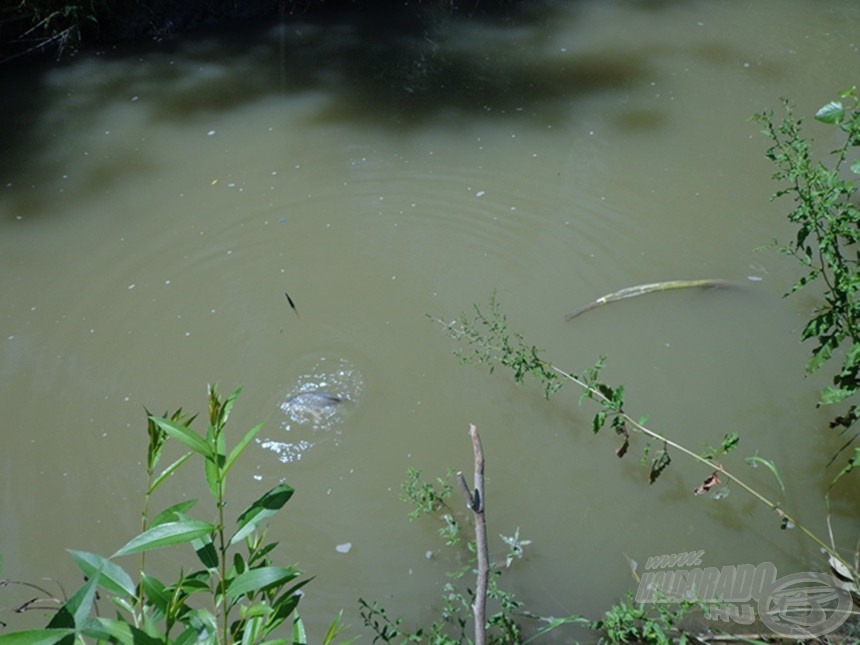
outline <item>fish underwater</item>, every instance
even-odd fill
[[[295,419],[297,417],[305,417],[310,416],[317,424],[323,417],[333,413],[332,408],[348,401],[346,398],[322,391],[314,391],[297,394],[286,399],[281,405],[281,409]]]

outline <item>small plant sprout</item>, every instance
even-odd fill
[[[514,559],[521,559],[524,554],[524,546],[531,544],[531,540],[525,540],[520,538],[519,533],[519,527],[517,527],[513,536],[507,536],[500,534],[501,539],[506,543],[509,548],[505,561],[506,568],[510,567]]]

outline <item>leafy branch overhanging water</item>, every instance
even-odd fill
[[[670,464],[675,451],[707,467],[710,473],[694,492],[698,494],[704,493],[723,481],[732,483],[766,506],[779,516],[782,527],[795,526],[827,554],[831,564],[851,573],[854,580],[858,579],[857,566],[842,556],[832,542],[828,544],[783,507],[782,503],[768,497],[721,464],[718,459],[738,446],[739,436],[735,433],[726,434],[718,447],[709,447],[702,455],[644,424],[646,420],[633,418],[625,409],[624,386],[613,387],[599,379],[606,357],[600,357],[595,364],[579,375],[564,369],[541,356],[541,350],[525,341],[523,334],[509,329],[506,315],[502,313],[496,297],[492,293],[487,311],[475,304],[472,318],[463,313],[458,321],[448,322],[431,317],[433,321],[445,327],[448,334],[466,346],[455,353],[464,363],[488,366],[491,372],[499,365],[511,369],[518,384],[530,377],[538,381],[548,399],[569,382],[582,390],[579,401],[591,400],[600,405],[592,420],[592,432],[597,433],[608,424],[622,441],[615,451],[617,457],[624,457],[630,446],[632,435],[639,434],[649,439],[643,460],[650,458],[649,481],[653,484]],[[757,455],[754,463],[764,463],[780,481],[775,464]],[[656,455],[650,457],[651,442],[660,446]],[[832,482],[831,487],[849,471],[844,469]]]

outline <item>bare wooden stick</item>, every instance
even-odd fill
[[[477,560],[477,582],[474,602],[472,607],[475,623],[475,645],[486,645],[486,605],[489,574],[489,563],[485,516],[484,477],[484,460],[481,440],[477,428],[474,424],[470,424],[469,433],[472,441],[475,460],[474,473],[474,491],[470,491],[462,472],[458,472],[457,476],[467,501],[467,505],[473,512],[475,516],[475,529]]]

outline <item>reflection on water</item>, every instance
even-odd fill
[[[362,377],[358,369],[345,359],[321,357],[314,367],[298,377],[297,382],[288,392],[279,407],[287,418],[280,425],[287,439],[276,438],[256,439],[260,446],[277,454],[280,461],[285,463],[301,460],[306,452],[321,442],[329,442],[337,447],[346,420],[359,404],[362,386]]]

